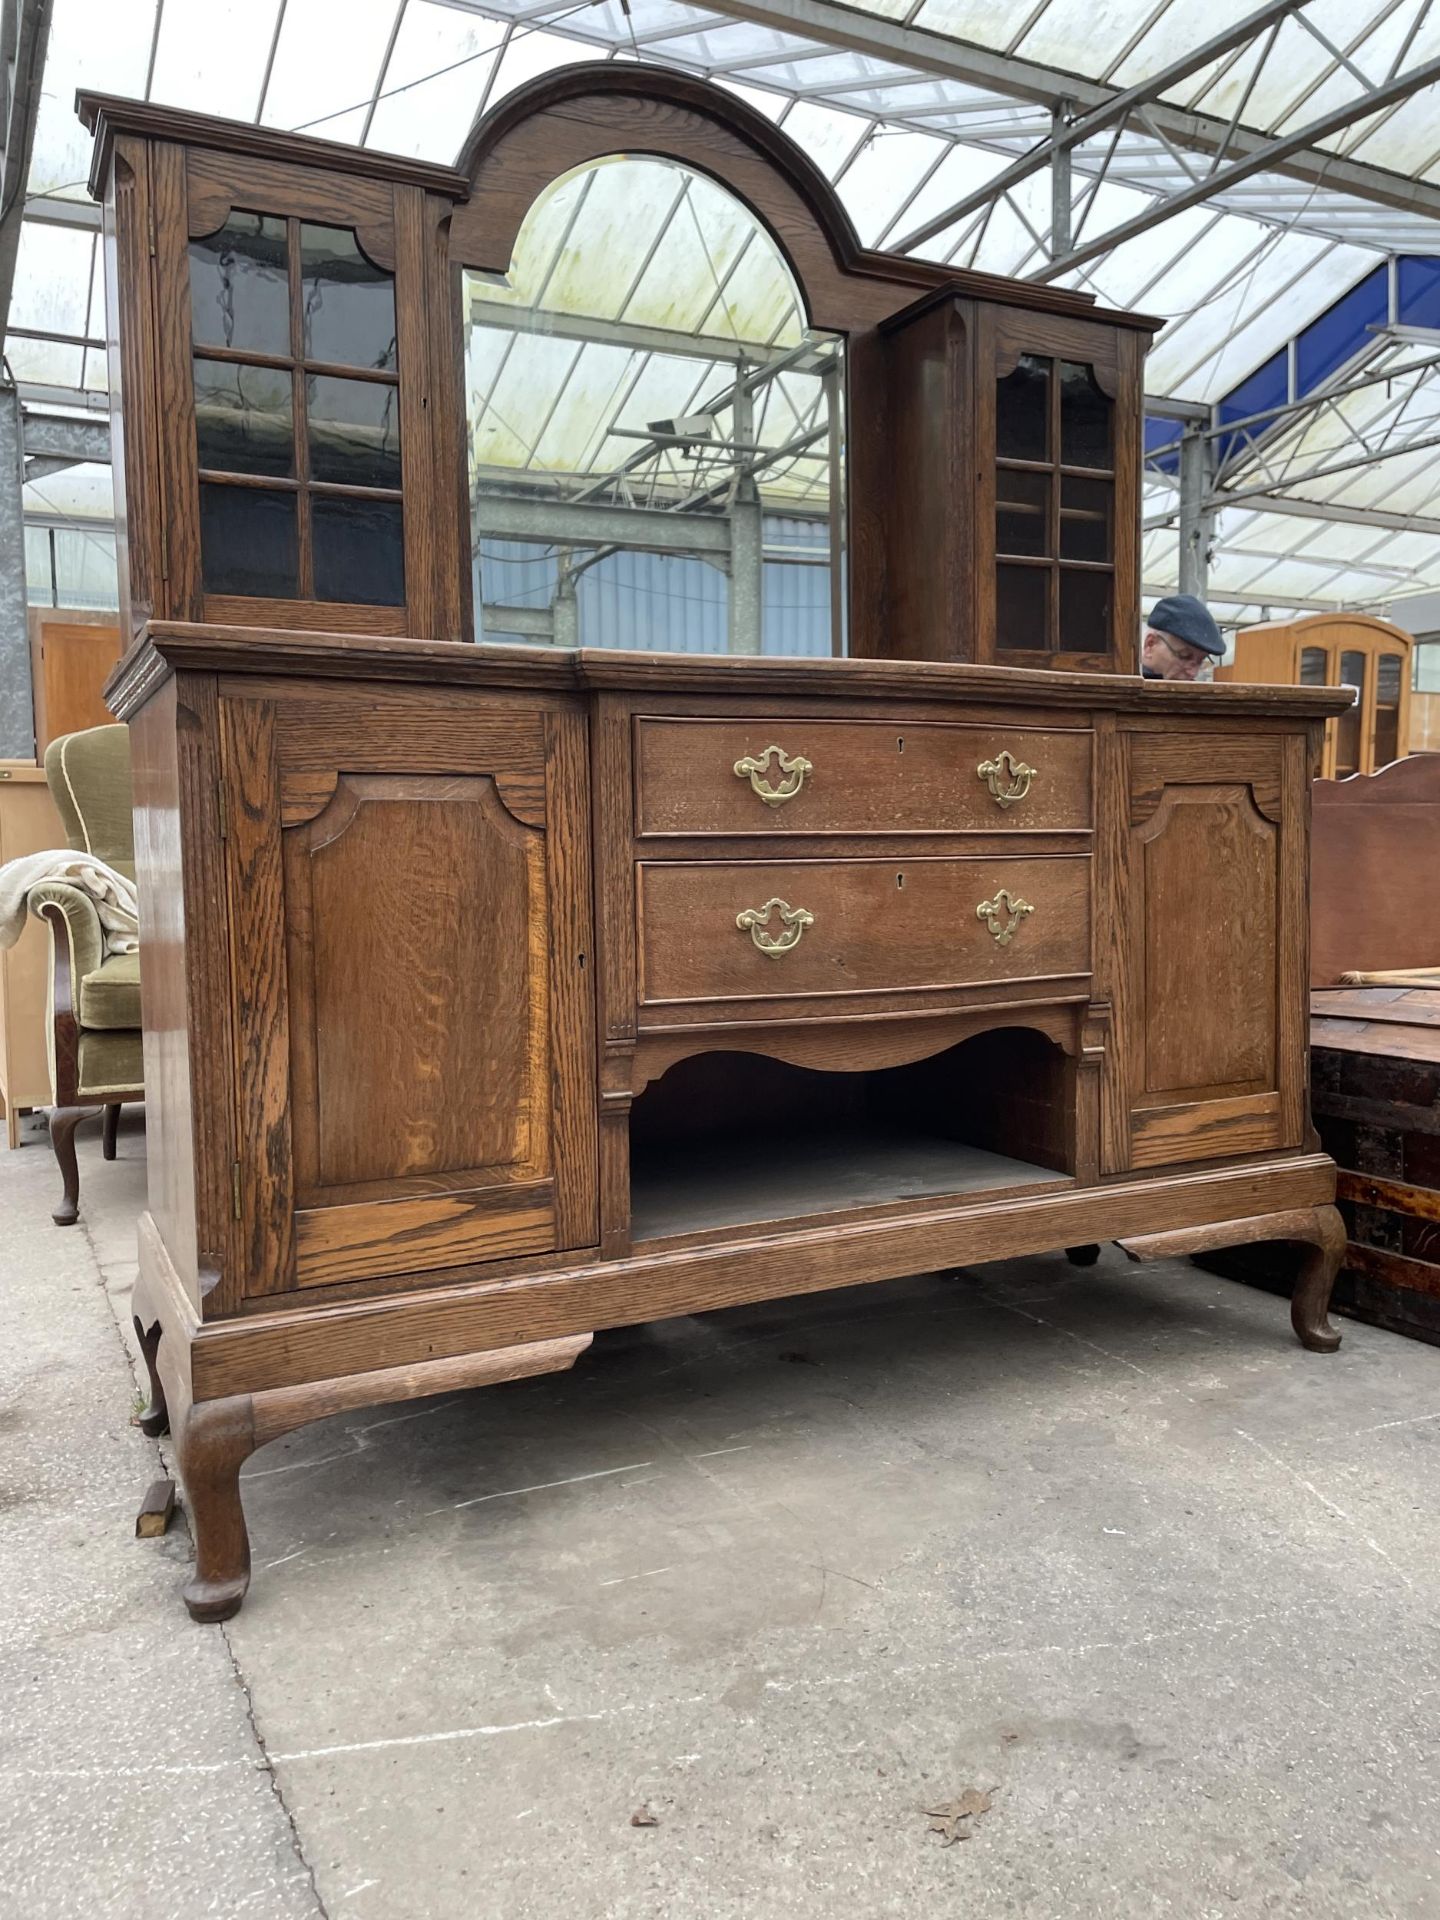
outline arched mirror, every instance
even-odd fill
[[[614,156],[561,176],[529,209],[505,277],[465,271],[462,282],[475,634],[477,640],[741,654],[822,655],[844,652],[844,340],[810,329],[796,279],[768,231],[745,205],[710,178],[668,159]]]

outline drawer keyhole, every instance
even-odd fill
[[[904,738],[902,736],[897,738],[897,753],[903,754],[904,748]]]
[[[903,889],[904,885],[904,876],[903,872],[897,872],[896,879],[896,885],[898,889]]]

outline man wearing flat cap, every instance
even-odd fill
[[[1141,650],[1141,674],[1147,679],[1194,681],[1208,665],[1223,659],[1224,644],[1215,621],[1202,601],[1191,594],[1178,594],[1160,599],[1152,608]]]

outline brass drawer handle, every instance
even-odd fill
[[[747,756],[734,763],[734,774],[741,779],[748,777],[754,793],[768,806],[780,806],[800,792],[806,777],[813,770],[812,763],[803,756],[788,757],[778,745],[769,745],[760,756]],[[776,784],[770,784],[769,765],[772,759],[776,761],[781,778]]]
[[[737,929],[749,931],[755,947],[768,957],[777,958],[797,946],[806,928],[814,923],[814,915],[803,907],[792,908],[780,898],[770,898],[761,909],[745,909],[736,916]],[[772,912],[777,910],[784,927],[780,933],[773,935],[764,930]]]
[[[1009,944],[1024,917],[1035,911],[1032,904],[1002,888],[998,891],[993,900],[982,901],[976,908],[976,916],[985,922],[990,933],[1001,946]]]
[[[1015,758],[1007,748],[994,758],[983,761],[977,766],[977,777],[985,780],[992,797],[1001,808],[1005,809],[1023,800],[1039,770]]]

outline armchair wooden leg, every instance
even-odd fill
[[[52,1145],[62,1177],[63,1187],[62,1199],[51,1215],[55,1224],[62,1227],[74,1224],[78,1218],[79,1173],[74,1140],[75,1130],[80,1121],[93,1115],[95,1108],[57,1107],[50,1110],[49,1126]]]
[[[118,1124],[122,1105],[118,1102],[111,1102],[104,1107],[102,1121],[102,1156],[107,1161],[115,1161]]]

